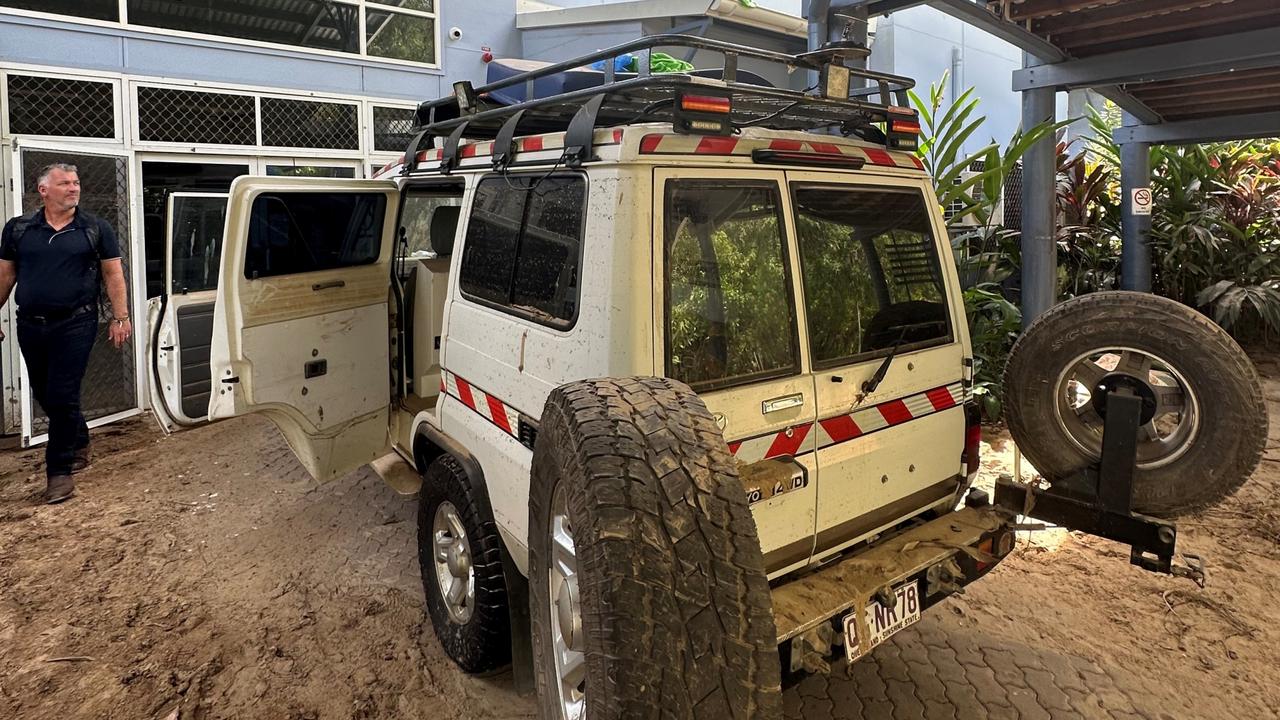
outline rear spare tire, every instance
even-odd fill
[[[1245,353],[1223,329],[1191,308],[1165,298],[1137,292],[1100,292],[1068,300],[1050,309],[1025,331],[1010,354],[1004,377],[1005,408],[1012,437],[1035,468],[1051,481],[1073,474],[1100,459],[1103,422],[1098,393],[1120,382],[1144,399],[1144,423],[1140,431],[1133,487],[1133,508],[1139,512],[1170,518],[1213,505],[1237,490],[1258,466],[1265,444],[1268,422],[1259,377]]]
[[[664,378],[633,378],[578,381],[554,390],[545,405],[534,452],[530,493],[530,595],[536,682],[543,718],[550,720],[613,720],[621,718],[770,718],[781,717],[780,672],[769,590],[756,528],[732,457],[708,409],[687,386]]]

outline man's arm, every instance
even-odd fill
[[[0,259],[0,309],[4,306],[7,301],[16,282],[16,264],[12,261]]]
[[[8,260],[0,260],[0,309],[4,306],[7,301],[16,282],[16,263]],[[0,330],[0,340],[4,339],[4,333]]]
[[[118,257],[101,261],[102,274],[113,312],[113,319],[110,323],[108,336],[115,347],[120,348],[130,336],[132,331],[131,323],[129,319],[129,310],[127,286],[124,276],[122,260]]]

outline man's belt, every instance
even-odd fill
[[[29,311],[19,308],[17,312],[18,318],[22,321],[45,325],[63,321],[87,313],[94,312],[97,308],[92,303],[71,308],[45,308]]]

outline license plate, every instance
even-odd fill
[[[844,619],[845,645],[847,659],[851,662],[865,655],[895,633],[913,624],[919,620],[921,612],[918,589],[918,582],[912,581],[893,589],[897,601],[892,608],[885,608],[873,601],[864,610],[863,619],[866,624],[860,628],[856,613],[851,613]]]

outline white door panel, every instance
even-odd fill
[[[388,296],[398,191],[392,181],[240,178],[233,184],[215,313],[211,360],[214,390],[208,407],[211,419],[262,411],[278,425],[302,464],[318,479],[327,481],[388,452],[389,340]]]
[[[957,281],[945,250],[947,234],[931,210],[937,200],[921,181],[841,173],[787,172],[798,220],[797,247],[805,268],[806,303],[817,396],[817,461],[824,481],[818,491],[816,556],[830,555],[889,524],[955,495],[965,428],[961,381],[965,348],[965,321]],[[869,393],[863,386],[885,367],[882,381]],[[839,282],[831,283],[831,267],[839,270]]]
[[[168,195],[166,206],[166,233],[162,296],[149,300],[146,344],[151,408],[162,428],[168,432],[208,421],[207,409],[212,389],[209,366],[209,349],[213,332],[213,316],[228,195],[224,193],[180,193]]]
[[[780,170],[659,169],[654,177],[655,327],[666,329],[655,351],[655,364],[678,378],[725,378],[693,384],[719,424],[731,451],[739,462],[769,575],[776,576],[808,563],[813,547],[820,480],[815,451],[816,392],[809,366],[795,271],[797,266],[790,206]],[[755,368],[748,355],[776,354],[791,334],[794,356]],[[750,274],[765,266],[777,269],[767,274]],[[667,354],[681,354],[679,369]],[[777,214],[778,225],[768,225],[769,216]],[[733,195],[738,187],[752,195]]]

